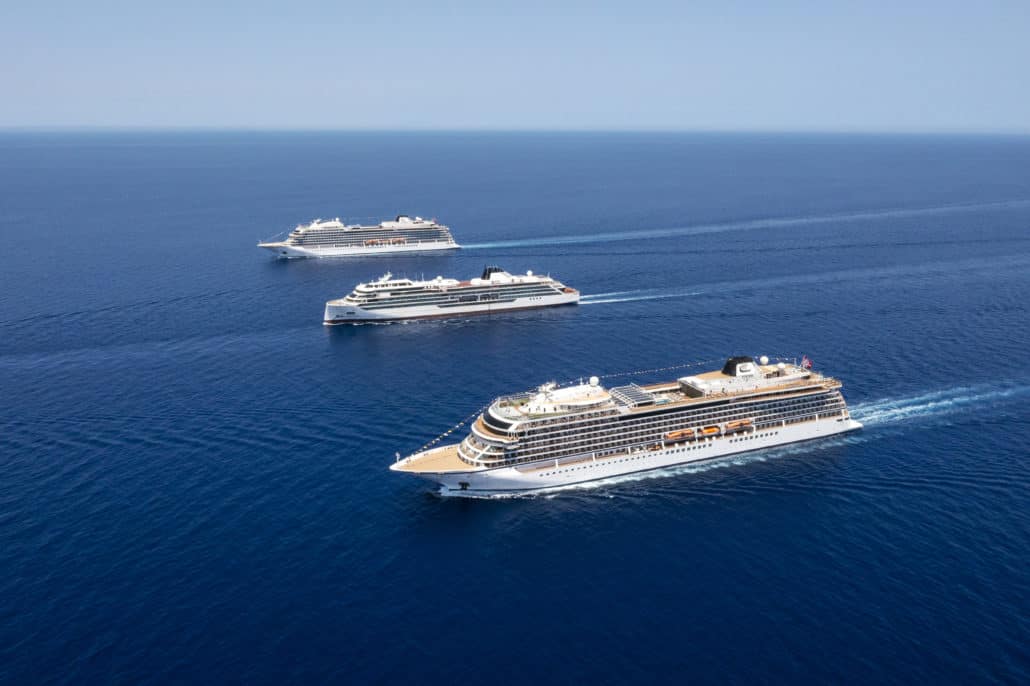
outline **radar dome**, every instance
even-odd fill
[[[598,386],[600,381],[598,377],[596,376],[591,376],[589,380],[589,384],[592,386]]]
[[[767,356],[763,355],[764,356],[761,356],[759,360],[761,365],[766,365],[769,363],[769,359]]]
[[[532,276],[533,274],[532,270],[527,270],[526,274],[528,275],[526,276]]]

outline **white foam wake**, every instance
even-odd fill
[[[901,208],[858,212],[775,218],[767,218],[673,227],[612,232],[603,232],[586,235],[555,236],[463,244],[465,250],[533,247],[611,242],[737,231],[779,228],[815,224],[831,221],[859,221],[946,214],[983,210],[992,208],[1003,209],[1030,205],[1030,200],[1018,199],[1007,201],[946,205],[907,209]]]
[[[1023,255],[1015,255],[1007,257],[967,258],[915,264],[860,268],[823,272],[784,275],[766,278],[692,284],[689,290],[681,286],[672,288],[648,289],[582,295],[580,305],[590,305],[690,297],[707,294],[720,294],[761,289],[783,288],[852,281],[872,282],[873,280],[890,278],[896,282],[902,278],[923,278],[929,275],[941,274],[953,278],[960,273],[988,270],[995,272],[1004,269],[1024,269],[1030,265],[1030,259]]]
[[[904,398],[878,400],[859,404],[852,406],[851,413],[853,417],[867,426],[883,425],[918,418],[950,415],[961,412],[972,407],[980,407],[1019,396],[1030,394],[1030,386],[1007,384],[981,384],[973,386],[960,387],[930,392]]]
[[[603,294],[595,294],[583,296],[580,301],[580,305],[589,305],[665,299],[696,296],[700,295],[703,291],[654,291],[643,291]]]

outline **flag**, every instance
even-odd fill
[[[804,354],[801,361],[801,367],[804,369],[811,369],[813,365],[811,360]]]

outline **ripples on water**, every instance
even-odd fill
[[[225,137],[193,138],[187,146],[150,139],[0,137],[0,177],[8,191],[0,226],[12,240],[0,303],[0,573],[0,682],[437,681],[475,673],[495,680],[838,681],[1026,681],[1030,487],[1028,405],[1030,146],[1020,140],[655,137]],[[431,486],[386,471],[394,453],[415,450],[495,395],[547,381],[716,359],[731,353],[806,354],[843,381],[854,414],[866,427],[855,434],[523,498],[473,501],[437,498]],[[589,306],[484,319],[325,329],[320,324],[322,302],[387,269],[408,275],[471,274],[494,262],[513,270],[548,272],[581,289]],[[450,256],[273,263],[251,246],[257,238],[316,215],[388,216],[402,210],[439,215],[469,249]],[[377,163],[405,152],[440,161],[433,176]]]

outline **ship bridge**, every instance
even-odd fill
[[[769,364],[768,358],[763,356],[758,362],[749,356],[729,357],[722,370],[714,371],[678,379],[681,392],[689,398],[698,398],[716,395],[729,395],[763,390],[775,387],[792,385],[805,381],[817,382],[823,379],[821,375],[803,366],[781,362],[774,364]]]

